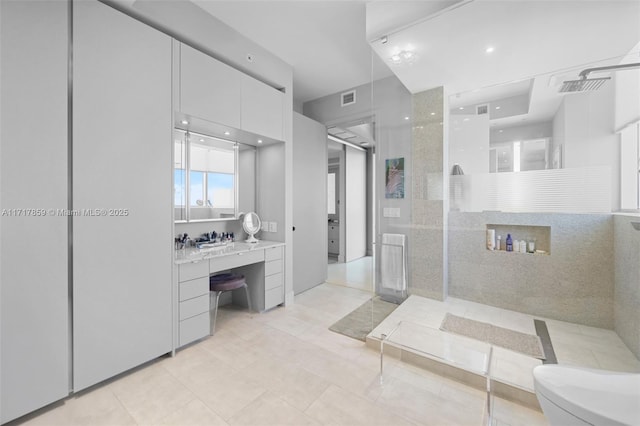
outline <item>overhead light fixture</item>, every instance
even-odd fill
[[[411,118],[409,116],[405,116],[404,118],[405,120],[409,120]]]
[[[459,107],[459,110],[464,110],[464,107]]]
[[[430,115],[433,116],[436,114],[435,112],[431,112]]]
[[[189,124],[187,120],[183,120],[182,119],[181,124],[186,125],[188,125]]]
[[[411,64],[417,60],[419,56],[415,52],[411,46],[407,46],[404,50],[397,50],[393,53],[389,59],[392,64],[395,65]]]
[[[496,110],[500,110],[502,108],[500,106],[496,106],[495,108]]]
[[[257,142],[258,144],[262,144],[263,142],[263,140],[262,139],[258,139]]]
[[[225,131],[224,134],[224,135],[229,136],[230,134],[230,132],[229,131]]]
[[[485,50],[486,53],[490,53],[494,52],[495,48],[492,46],[488,46]]]

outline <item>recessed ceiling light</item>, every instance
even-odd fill
[[[494,52],[495,48],[492,46],[488,46],[485,50],[486,53],[490,53]]]
[[[464,118],[463,121],[467,122],[467,121],[471,120],[468,118]]]
[[[502,128],[500,131],[499,129],[499,133],[502,133],[503,132]]]
[[[225,131],[224,134],[224,135],[228,135],[226,136],[230,135],[230,132],[229,131]]]
[[[181,124],[185,125],[189,124],[187,120],[183,120],[182,119]]]
[[[199,139],[200,142],[204,142],[204,139],[200,138],[202,139]]]
[[[459,110],[464,110],[464,107],[459,107]]]
[[[498,110],[501,108],[500,106],[496,106],[495,109]]]
[[[435,112],[431,112],[430,115],[433,116],[436,114]]]
[[[405,120],[409,120],[409,117],[407,116],[404,117]]]
[[[263,140],[261,139],[259,139],[257,140],[258,144],[264,143],[263,142]]]

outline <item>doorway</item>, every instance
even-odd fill
[[[373,194],[375,154],[374,130],[375,124],[371,117],[347,123],[329,126],[327,132],[327,213],[328,225],[327,282],[368,291],[373,291],[373,247],[374,201]]]

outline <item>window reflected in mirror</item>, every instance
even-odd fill
[[[175,129],[175,146],[174,195],[176,221],[199,221],[237,219],[237,205],[238,193],[237,184],[238,144],[230,141]]]
[[[464,171],[464,175],[450,172],[451,210],[467,211],[602,213],[640,206],[637,137],[640,127],[638,120],[638,78],[640,74],[640,64],[628,63],[634,59],[625,55],[531,77],[526,79],[455,94],[449,98],[449,171],[457,164]],[[608,79],[595,90],[563,91],[564,82],[576,80],[586,69],[598,69]]]

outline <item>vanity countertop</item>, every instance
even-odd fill
[[[230,255],[257,250],[265,249],[278,246],[284,246],[286,243],[266,240],[261,240],[256,243],[236,242],[226,244],[228,245],[208,248],[193,248],[174,250],[174,264],[182,264]]]

